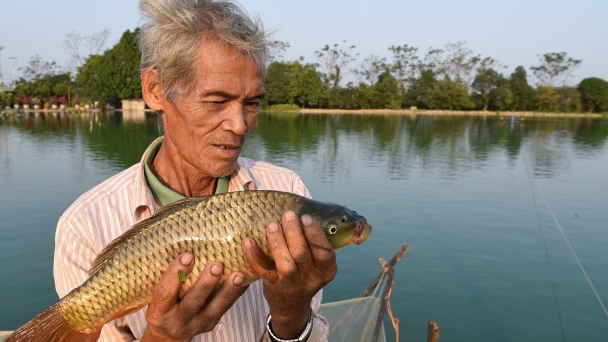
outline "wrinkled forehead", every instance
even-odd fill
[[[263,78],[265,69],[262,63],[256,59],[253,55],[243,52],[243,50],[224,41],[216,35],[212,33],[206,33],[201,35],[199,42],[199,46],[197,56],[197,63],[199,67],[206,67],[211,70],[216,70],[219,68],[232,68],[236,67],[248,69],[252,74]]]

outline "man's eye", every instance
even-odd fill
[[[248,110],[254,111],[258,111],[260,107],[260,102],[258,101],[254,101],[256,102],[248,102],[246,105]]]

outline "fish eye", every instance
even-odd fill
[[[342,223],[345,223],[347,218],[345,217],[347,216],[343,216],[341,220]]]
[[[338,229],[337,225],[333,224],[332,224],[328,226],[328,231],[330,235],[333,235],[337,233]]]

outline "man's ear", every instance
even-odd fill
[[[141,72],[142,88],[142,94],[145,102],[150,109],[157,110],[163,110],[163,91],[157,77],[158,75],[156,69],[149,69]]]

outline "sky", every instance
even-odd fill
[[[582,64],[573,74],[573,84],[587,77],[598,77],[608,80],[608,0],[463,0],[459,1],[437,0],[376,0],[372,1],[320,0],[295,1],[279,0],[241,0],[241,4],[249,13],[259,15],[267,28],[275,31],[275,39],[288,42],[290,46],[284,55],[286,60],[295,60],[302,56],[307,63],[319,62],[313,53],[328,44],[355,45],[359,58],[351,67],[355,67],[372,54],[390,59],[388,47],[406,44],[418,48],[420,57],[430,48],[443,48],[446,43],[465,42],[467,47],[483,57],[492,57],[505,67],[502,72],[508,75],[518,66],[524,66],[530,75],[529,66],[539,65],[539,55],[552,52],[565,52],[571,57],[582,60]],[[112,32],[106,48],[113,46],[127,29],[133,30],[141,22],[136,0],[0,0],[0,46],[5,47],[0,53],[0,59],[5,84],[11,84],[13,77],[13,61],[17,80],[22,73],[18,69],[25,66],[32,56],[39,55],[44,61],[54,61],[65,69],[70,58],[61,45],[67,33],[75,31],[83,35],[98,33],[107,27]]]

